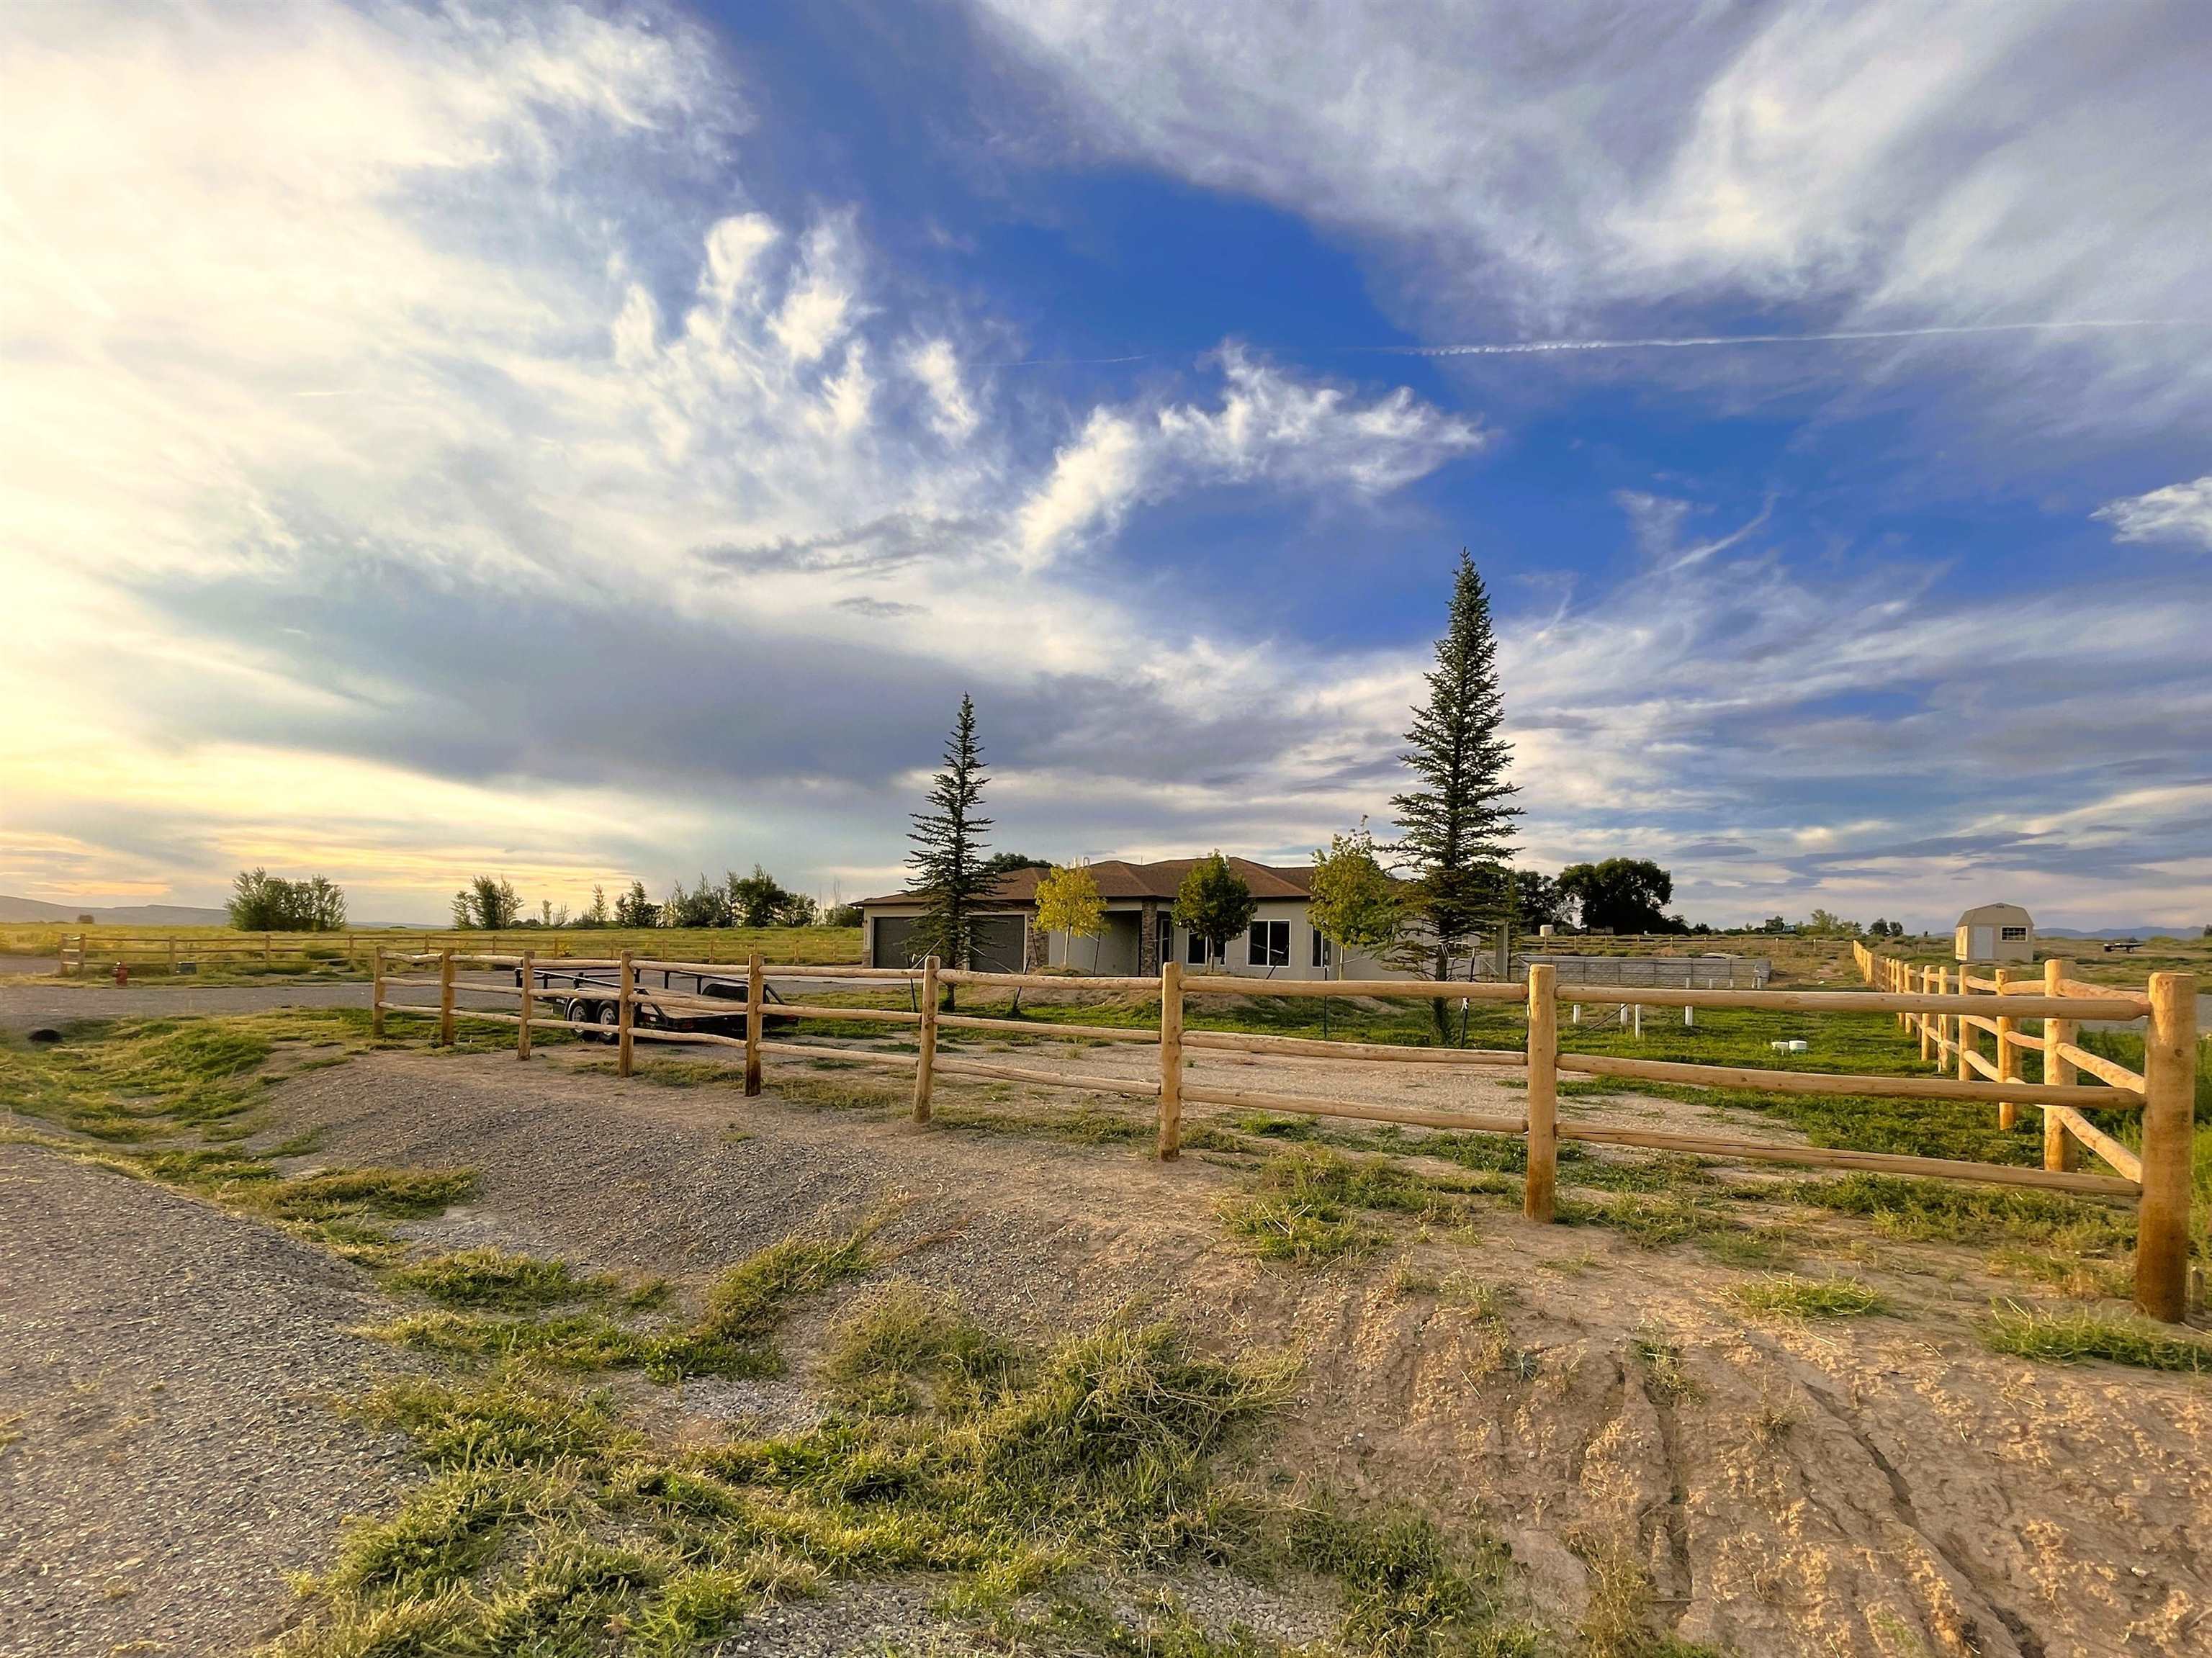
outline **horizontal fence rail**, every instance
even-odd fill
[[[1158,978],[943,969],[933,957],[909,969],[774,966],[779,980],[845,979],[911,987],[913,1006],[885,1008],[769,999],[769,964],[756,953],[744,963],[744,1000],[673,990],[665,975],[697,975],[735,984],[738,964],[665,960],[627,952],[599,962],[443,949],[391,953],[375,947],[372,1022],[380,1036],[393,1011],[435,1017],[440,1042],[450,1045],[459,1017],[516,1025],[518,1054],[528,1058],[532,1029],[569,1029],[614,1038],[619,1075],[630,1075],[635,1041],[693,1041],[743,1050],[746,1094],[761,1092],[763,1055],[871,1065],[912,1075],[914,1121],[932,1121],[934,1078],[943,1076],[1154,1101],[1159,1157],[1180,1156],[1184,1106],[1267,1112],[1518,1137],[1526,1143],[1523,1213],[1534,1221],[1554,1218],[1559,1141],[2054,1190],[2135,1200],[2137,1211],[2136,1300],[2148,1312],[2171,1321],[2186,1313],[2191,1139],[2197,1049],[2194,981],[2184,974],[2153,975],[2148,995],[2081,982],[2055,961],[2034,981],[1911,967],[1856,946],[1868,991],[1800,991],[1559,982],[1560,963],[1532,962],[1527,984],[1414,980],[1262,981],[1164,965]],[[1769,1093],[1994,1102],[2007,1128],[2022,1105],[2044,1112],[2043,1168],[1853,1151],[1557,1119],[1560,1073]],[[1559,1007],[1582,1002],[1893,1017],[1937,1075],[1869,1075],[1661,1061],[1559,1051]],[[1528,1035],[1522,1049],[1452,1049],[1186,1029],[1190,1000],[1226,995],[1492,1002],[1525,1009]],[[1331,1060],[1349,1064],[1525,1068],[1526,1109],[1515,1115],[1417,1108],[1188,1081],[1192,1054]],[[1148,1027],[1060,1023],[943,1011],[943,993],[958,985],[1015,991],[1034,987],[1158,999],[1158,1015]],[[1158,1072],[1147,1079],[1057,1071],[939,1050],[941,1033],[973,1032],[1157,1048]],[[871,1025],[912,1034],[911,1053],[768,1036],[769,1020]],[[2145,1069],[2139,1073],[2079,1047],[2082,1019],[2145,1023]],[[517,999],[516,1013],[457,1006],[455,969],[465,963],[513,969],[514,984],[459,987]],[[2090,1120],[2089,1111],[2124,1112],[2143,1129],[2139,1153]],[[742,1020],[742,1033],[667,1028],[672,1019]],[[435,1006],[390,999],[392,989],[437,989]],[[2025,1080],[2020,1056],[2033,1048],[2043,1055],[2043,1081]],[[2082,1148],[2107,1164],[2110,1175],[2077,1168]],[[615,981],[558,981],[587,966]],[[591,1017],[545,1017],[542,1003]]]

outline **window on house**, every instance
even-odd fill
[[[1156,916],[1156,956],[1158,962],[1164,963],[1172,959],[1173,949],[1173,925],[1171,916],[1163,914]]]
[[[2008,926],[2002,928],[2002,938],[2006,941],[2025,941],[2028,935],[2028,929],[2024,926]]]
[[[1194,932],[1188,935],[1186,948],[1186,961],[1188,964],[1202,967],[1206,964],[1208,958],[1206,940],[1200,935]]]
[[[1311,929],[1310,933],[1310,966],[1318,969],[1325,969],[1332,964],[1331,943],[1318,929]]]
[[[1287,966],[1289,963],[1289,921],[1285,920],[1255,920],[1251,924],[1248,938],[1248,962],[1253,967]]]

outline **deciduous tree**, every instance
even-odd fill
[[[1571,905],[1560,890],[1558,881],[1533,870],[1516,870],[1510,879],[1516,917],[1523,930],[1534,931],[1546,925],[1558,926],[1566,923]]]
[[[343,890],[320,874],[296,881],[270,876],[264,867],[238,874],[228,906],[232,925],[243,931],[320,932],[342,929],[346,924],[347,907]]]
[[[1195,863],[1181,882],[1172,913],[1175,922],[1205,940],[1211,963],[1224,959],[1226,938],[1249,928],[1257,906],[1249,885],[1217,848],[1209,857]]]
[[[1610,859],[1599,862],[1572,865],[1562,871],[1557,884],[1562,897],[1578,907],[1581,924],[1585,929],[1628,934],[1686,931],[1680,920],[1665,914],[1662,907],[1672,899],[1672,878],[1668,872],[1649,859]]]
[[[1073,940],[1079,937],[1093,940],[1093,973],[1097,968],[1098,939],[1103,932],[1103,906],[1096,881],[1087,866],[1079,864],[1066,867],[1053,866],[1036,887],[1036,925],[1047,932],[1061,932],[1069,938],[1069,965],[1073,966]]]
[[[479,875],[455,894],[453,909],[453,922],[458,928],[498,931],[514,927],[520,914],[521,900],[511,883],[506,878]]]
[[[1352,835],[1334,835],[1329,849],[1316,851],[1310,884],[1309,920],[1334,946],[1336,976],[1342,977],[1345,956],[1353,951],[1373,957],[1383,956],[1399,941],[1409,895],[1382,866],[1364,821]]]

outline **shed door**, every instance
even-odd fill
[[[1996,930],[1995,926],[1977,925],[1970,927],[1969,959],[1978,961],[1994,960],[1996,955]]]

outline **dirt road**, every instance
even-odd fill
[[[416,1471],[403,1443],[353,1425],[329,1408],[331,1398],[358,1394],[371,1372],[394,1368],[390,1350],[344,1333],[377,1303],[365,1276],[321,1251],[158,1187],[104,1172],[28,1145],[0,1145],[0,1652],[16,1658],[128,1651],[232,1652],[277,1626],[295,1606],[284,1575],[323,1564],[345,1514],[381,1509]]]

